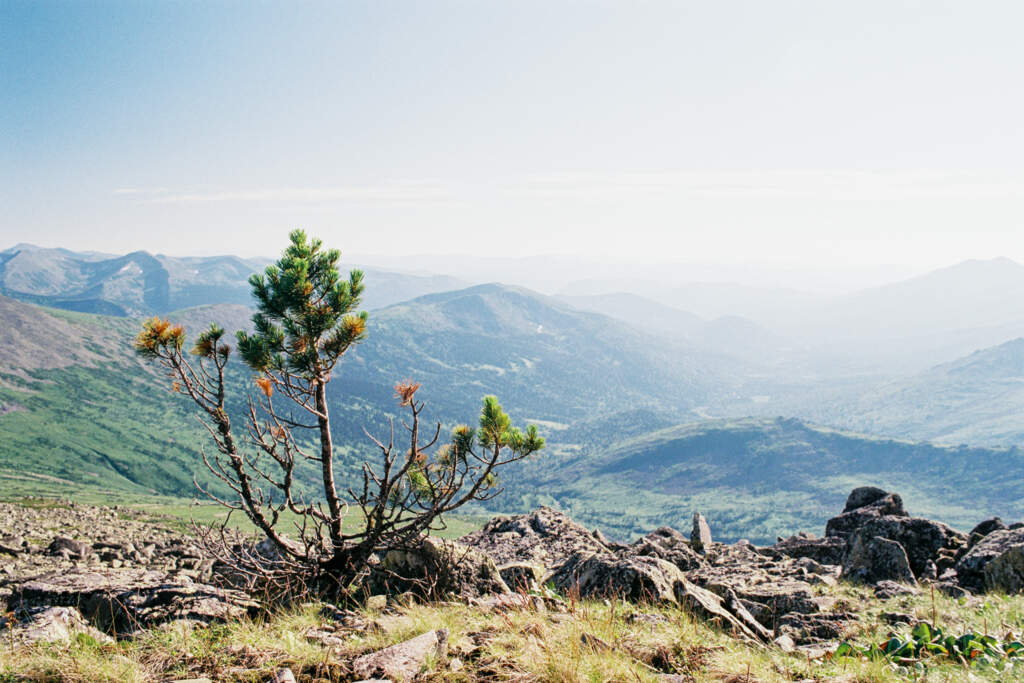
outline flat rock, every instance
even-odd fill
[[[122,634],[168,621],[183,620],[205,623],[238,619],[258,610],[258,604],[243,593],[201,584],[173,582],[163,573],[143,570],[114,570],[104,572],[73,571],[39,577],[12,585],[11,605],[25,610],[33,607],[66,606],[77,607],[85,618],[102,630]]]
[[[84,633],[101,642],[111,642],[110,638],[88,624],[79,611],[73,607],[40,607],[20,611],[8,619],[0,618],[0,630],[4,631],[3,636],[6,641],[25,645],[39,643],[68,643],[74,634]]]
[[[352,662],[353,674],[362,679],[371,679],[382,676],[394,681],[411,681],[421,670],[430,656],[442,660],[447,654],[449,632],[445,628],[434,631],[429,631],[419,636],[376,652],[358,657]]]

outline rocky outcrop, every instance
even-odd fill
[[[493,559],[483,552],[454,541],[425,536],[408,549],[389,551],[373,570],[371,593],[400,593],[408,591],[432,598],[456,597],[465,600],[495,593],[506,593],[510,591]]]
[[[237,619],[256,612],[259,605],[243,593],[201,584],[172,582],[165,574],[143,570],[121,570],[102,573],[75,571],[46,575],[11,585],[10,607],[27,611],[39,607],[76,607],[86,619],[105,632],[123,634],[166,622],[182,620],[201,623]]]
[[[926,519],[900,516],[884,515],[866,521],[848,537],[847,556],[852,552],[855,546],[866,547],[870,540],[877,537],[897,542],[904,549],[911,570],[915,578],[924,578],[929,570],[929,563],[935,563],[942,550],[956,552],[966,545],[966,536],[942,523]]]
[[[960,558],[956,565],[956,573],[959,584],[963,587],[973,591],[978,592],[994,587],[990,581],[998,582],[1003,590],[1016,584],[1013,571],[1015,563],[1014,558],[1024,546],[1024,529],[999,529],[991,532],[974,545],[969,551]],[[1006,554],[1010,554],[996,568],[988,569],[994,562]],[[1009,592],[1018,592],[1022,589],[1018,587]]]
[[[906,551],[900,543],[880,536],[870,536],[859,531],[853,537],[842,566],[842,576],[854,582],[876,584],[882,581],[891,581],[914,584],[915,578],[910,566]]]
[[[668,561],[683,571],[690,571],[705,565],[705,560],[692,549],[690,543],[682,533],[668,527],[662,527],[638,540],[630,547],[631,552],[637,555],[655,557]]]
[[[845,538],[866,523],[881,516],[889,516],[904,517],[908,515],[898,494],[886,492],[876,487],[860,487],[852,491],[848,498],[842,514],[829,520],[826,525],[826,536],[833,536]]]
[[[458,539],[461,543],[486,553],[500,565],[515,563],[526,563],[552,569],[578,552],[610,552],[610,548],[594,534],[559,511],[543,507],[529,514],[511,517],[501,516],[491,520],[481,529]]]
[[[676,602],[675,583],[684,580],[682,572],[674,565],[667,561],[656,557],[635,555],[626,550],[615,554],[607,552],[583,552],[575,554],[557,568],[550,578],[556,589],[565,594],[593,598],[620,598],[634,602],[663,604]]]

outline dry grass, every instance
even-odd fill
[[[573,683],[587,681],[656,681],[659,674],[672,673],[694,682],[779,683],[790,681],[833,681],[845,683],[995,681],[1024,680],[1024,668],[1007,673],[934,661],[925,668],[900,670],[885,662],[818,659],[742,643],[679,610],[663,608],[639,608],[621,603],[583,602],[564,615],[526,610],[496,613],[460,604],[412,605],[382,615],[365,613],[366,619],[377,619],[384,629],[337,633],[342,642],[331,648],[306,638],[308,631],[332,627],[313,604],[268,617],[197,629],[169,628],[151,631],[133,640],[106,646],[84,636],[69,644],[0,649],[0,681],[148,682],[205,676],[218,681],[266,681],[276,669],[288,666],[304,681],[347,681],[350,659],[434,629],[450,630],[450,658],[458,658],[462,667],[453,671],[449,662],[431,662],[421,677],[429,681],[543,681]],[[947,629],[1024,631],[1024,597],[989,596],[961,602],[936,594],[934,606],[936,620]],[[903,612],[931,621],[933,607],[930,593],[878,602],[862,589],[841,585],[837,596],[861,612],[865,620],[851,639],[862,643],[883,638],[890,628],[879,615],[886,612]]]

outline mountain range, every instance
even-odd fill
[[[964,528],[986,509],[1012,518],[1024,516],[1024,466],[1016,448],[1024,435],[1024,339],[1011,339],[1020,308],[1014,295],[1024,269],[1011,262],[971,262],[927,276],[832,301],[835,309],[820,309],[820,329],[777,331],[767,320],[735,314],[708,318],[634,292],[552,296],[498,283],[471,285],[447,276],[368,270],[366,308],[371,310],[368,339],[347,355],[330,387],[341,477],[355,477],[363,459],[374,454],[362,430],[381,430],[395,411],[392,386],[404,378],[420,381],[429,416],[448,426],[474,420],[482,395],[496,393],[516,422],[537,422],[550,444],[543,457],[506,473],[498,510],[519,510],[552,503],[621,537],[658,524],[680,525],[695,508],[704,511],[725,539],[742,533],[757,541],[821,524],[854,485],[871,483],[901,491],[913,509]],[[191,495],[204,435],[182,398],[167,391],[162,377],[136,357],[129,344],[143,317],[157,312],[196,331],[216,320],[232,331],[250,325],[247,277],[266,263],[233,257],[173,258],[141,252],[121,256],[19,246],[0,254],[0,465],[7,477],[42,477],[121,492]],[[916,362],[893,372],[886,363],[842,351],[843,345],[872,347],[883,338],[906,354],[917,331],[932,337]],[[999,344],[921,368],[924,359],[992,338]],[[239,395],[251,388],[250,374],[237,363],[231,369],[232,390]],[[912,322],[898,322],[906,309],[916,309]],[[828,357],[848,359],[847,365],[828,366]],[[829,334],[847,341],[828,347]]]

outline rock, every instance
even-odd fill
[[[675,584],[684,580],[682,573],[675,565],[656,557],[631,555],[627,550],[616,554],[585,552],[576,553],[560,566],[550,578],[556,589],[565,594],[573,594],[586,598],[620,598],[634,602],[657,603],[676,603]]]
[[[260,605],[242,593],[200,584],[186,584],[173,582],[163,573],[140,570],[124,570],[105,573],[72,570],[64,573],[47,575],[13,585],[10,599],[13,606],[27,609],[38,606],[76,606],[85,618],[104,631],[123,634],[164,622],[183,620],[205,623],[237,619],[257,612]]]
[[[969,592],[954,582],[948,581],[938,581],[933,584],[935,589],[948,596],[957,599],[968,596]]]
[[[632,553],[638,555],[656,557],[669,561],[683,571],[687,571],[699,568],[705,564],[705,560],[695,551],[691,547],[689,542],[683,534],[668,527],[662,527],[638,540],[630,547]]]
[[[705,554],[711,549],[712,541],[711,531],[707,521],[701,513],[697,512],[693,515],[692,531],[690,538],[690,545],[694,551],[701,554]]]
[[[744,609],[735,595],[724,601],[720,596],[684,580],[676,585],[676,598],[681,606],[706,619],[719,622],[723,629],[730,630],[737,635],[744,636],[752,640],[771,641],[771,634]]]
[[[1024,544],[1016,544],[1008,548],[984,567],[985,585],[988,590],[994,590],[1009,594],[1021,593],[1024,589]]]
[[[413,547],[406,550],[393,550],[387,553],[378,567],[374,569],[375,578],[370,581],[374,592],[389,593],[408,591],[427,597],[456,596],[464,600],[494,593],[506,593],[510,592],[492,558],[486,554],[457,542],[424,535]]]
[[[387,607],[387,595],[370,595],[365,602],[365,609],[373,611],[380,611]]]
[[[842,513],[846,513],[873,504],[889,495],[889,493],[880,488],[872,486],[856,487],[849,495]]]
[[[848,537],[848,555],[857,543],[863,544],[875,536],[897,542],[904,549],[914,578],[921,578],[925,576],[930,561],[935,562],[943,549],[956,551],[966,545],[966,536],[944,524],[925,519],[888,515],[884,515],[866,521]],[[844,557],[844,566],[849,562]]]
[[[919,591],[911,585],[889,580],[883,580],[876,583],[874,592],[876,597],[880,599],[889,599],[893,597],[901,596],[916,595]]]
[[[1007,529],[1000,517],[994,517],[977,524],[968,534],[968,549],[975,545],[986,536],[994,531]]]
[[[544,576],[543,568],[527,563],[516,562],[499,566],[499,572],[506,585],[513,591],[534,591],[539,589]]]
[[[610,548],[584,527],[576,523],[563,513],[547,507],[543,507],[527,515],[495,517],[479,530],[460,538],[459,542],[484,552],[500,564],[525,563],[542,567],[548,573],[577,552],[611,552]]]
[[[46,547],[45,554],[53,556],[63,556],[75,559],[83,559],[93,552],[90,544],[60,536],[54,538],[50,544]]]
[[[113,642],[111,638],[91,627],[74,607],[55,607],[34,608],[20,612],[15,620],[6,623],[0,618],[0,627],[5,631],[3,640],[24,645],[46,642],[69,643],[73,634],[86,633],[101,642]]]
[[[985,570],[988,564],[1014,547],[1024,545],[1024,529],[1004,529],[992,531],[978,542],[960,558],[955,567],[959,584],[966,589],[976,592],[980,592],[988,589]]]
[[[851,581],[869,584],[876,584],[881,581],[892,581],[911,584],[916,583],[905,549],[898,542],[879,536],[869,536],[861,529],[854,534],[842,566],[842,576]]]
[[[447,654],[448,632],[445,628],[434,631],[430,631],[404,642],[367,655],[360,656],[353,661],[352,667],[354,675],[365,680],[379,676],[384,676],[394,681],[411,681],[422,668],[430,656],[442,660]]]
[[[268,680],[268,683],[296,683],[296,679],[294,674],[290,668],[283,668],[285,669],[278,670],[273,677]]]
[[[798,535],[780,541],[771,547],[781,553],[794,558],[810,558],[823,565],[840,565],[846,549],[846,541],[838,536],[828,536],[821,539]]]
[[[826,536],[833,536],[845,538],[868,522],[881,516],[908,517],[899,494],[885,492],[873,487],[862,487],[853,491],[848,499],[847,504],[842,514],[829,520],[826,526]],[[858,505],[864,501],[871,501],[864,504]],[[878,491],[885,495],[878,496]]]

